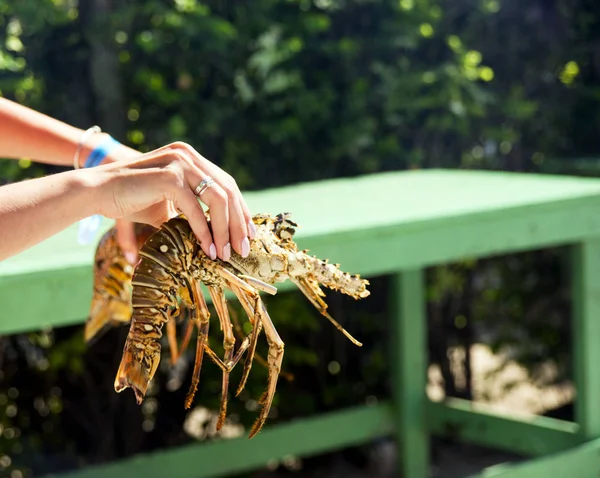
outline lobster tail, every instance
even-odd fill
[[[95,300],[92,305],[91,312],[84,328],[84,341],[89,342],[98,337],[101,332],[111,325],[124,324],[129,322],[131,318],[131,307],[129,303],[116,300],[110,298],[104,303]]]
[[[151,234],[139,251],[141,259],[136,268],[131,281],[132,287],[131,302],[133,311],[129,333],[125,345],[121,362],[115,378],[114,387],[118,393],[129,387],[133,388],[138,404],[142,402],[150,382],[153,378],[160,362],[162,327],[180,313],[176,296],[177,292],[182,293],[182,285],[178,276],[186,261],[190,259],[191,250],[181,237],[182,233],[180,226],[185,232],[186,222],[173,220],[162,228]]]
[[[100,241],[96,249],[94,261],[94,284],[93,297],[88,318],[84,330],[84,340],[89,343],[92,339],[97,338],[101,332],[111,326],[129,323],[132,314],[131,305],[131,281],[134,268],[125,258],[123,253],[117,242],[116,229],[112,228],[106,232]],[[136,223],[134,227],[134,232],[139,250],[152,232],[157,231],[152,226]]]
[[[136,360],[132,353],[127,347],[124,350],[121,362],[115,378],[114,387],[118,394],[130,386],[134,392],[138,405],[141,404],[145,396],[150,380],[150,375],[147,369],[143,367],[140,361]]]

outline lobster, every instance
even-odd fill
[[[275,393],[283,361],[284,345],[272,321],[260,295],[260,291],[273,295],[278,291],[274,284],[287,280],[292,281],[316,308],[341,332],[358,347],[362,345],[329,315],[320,285],[344,293],[358,300],[369,296],[368,281],[341,271],[338,264],[331,264],[299,250],[293,239],[297,225],[286,212],[275,216],[260,213],[252,218],[258,233],[252,242],[249,255],[244,258],[233,251],[229,261],[211,260],[201,249],[185,217],[181,215],[171,219],[149,235],[139,250],[140,260],[135,268],[131,282],[131,323],[114,385],[115,391],[120,392],[131,386],[137,402],[141,404],[160,362],[162,329],[166,323],[169,336],[171,324],[185,306],[189,311],[189,319],[182,349],[186,346],[194,327],[197,331],[194,367],[190,387],[185,400],[185,407],[190,408],[199,383],[204,353],[222,369],[221,401],[217,429],[223,426],[227,412],[229,381],[229,374],[247,352],[236,396],[244,389],[255,355],[258,338],[264,329],[269,348],[267,357],[268,377],[266,390],[259,402],[262,406],[259,416],[250,431],[249,438],[254,437],[262,428],[267,419]],[[242,339],[237,351],[234,350],[236,341],[225,295],[226,288],[233,292],[247,315],[252,328]],[[210,314],[200,284],[207,288],[218,317],[223,335],[224,358],[220,358],[208,344]],[[207,211],[207,221],[210,227],[210,216]]]
[[[94,257],[93,280],[93,295],[90,310],[84,328],[84,339],[86,343],[91,344],[100,337],[102,333],[111,328],[125,325],[130,323],[132,312],[131,301],[132,287],[131,282],[133,275],[134,268],[126,259],[116,239],[116,228],[114,227],[105,232],[98,243]],[[179,348],[177,344],[175,320],[167,322],[167,336],[171,354],[171,365],[175,364],[187,348],[193,329],[188,322],[183,340]],[[134,230],[138,250],[156,228],[145,224],[135,223]],[[243,340],[243,332],[236,310],[230,307],[229,310],[237,337]],[[294,374],[281,370],[281,376],[290,382],[294,380]],[[257,352],[254,357],[262,366],[267,367],[267,361]],[[182,309],[187,307],[182,303]]]

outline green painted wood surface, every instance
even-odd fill
[[[598,478],[600,474],[600,438],[571,449],[535,460],[517,464],[503,464],[487,468],[485,471],[469,478]]]
[[[367,275],[382,274],[470,257],[573,242],[600,234],[600,181],[591,179],[507,173],[430,170],[426,171],[382,173],[359,178],[331,180],[245,194],[253,212],[271,212],[290,211],[301,226],[297,238],[300,246],[341,265],[346,270]],[[0,305],[2,312],[0,334],[34,329],[43,326],[59,326],[81,322],[86,316],[91,296],[91,265],[95,245],[77,246],[75,228],[70,228],[34,248],[0,263]],[[286,290],[290,285],[286,283],[279,290]],[[110,225],[108,221],[103,224],[103,231]]]
[[[394,430],[394,422],[390,404],[380,404],[376,406],[354,408],[266,428],[251,441],[244,437],[230,440],[188,445],[165,451],[159,451],[99,467],[91,467],[72,473],[60,475],[61,478],[109,478],[122,477],[163,478],[173,476],[180,478],[206,478],[238,473],[266,466],[270,460],[279,460],[289,455],[304,456],[314,455],[366,442],[376,438],[392,434]]]
[[[390,309],[392,316],[391,323],[393,327],[391,348],[392,352],[391,365],[394,410],[397,423],[397,440],[401,473],[404,478],[416,478],[428,476],[429,466],[429,434],[427,429],[426,420],[427,349],[424,283],[424,275],[421,269],[403,271],[395,275],[392,284]]]
[[[582,443],[582,439],[578,433],[580,427],[574,423],[541,416],[523,417],[495,412],[485,405],[464,400],[456,399],[448,399],[443,402],[433,402],[427,401],[427,427],[434,434],[459,440],[478,444],[531,456],[539,456],[562,451]]]
[[[600,374],[598,368],[600,359],[600,238],[583,242],[573,247],[572,262],[573,316],[573,361],[576,392],[575,407],[575,419],[580,425],[582,438],[595,438],[600,436]]]

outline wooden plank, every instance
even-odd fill
[[[534,416],[524,417],[498,413],[483,405],[460,399],[448,399],[443,402],[427,402],[427,419],[429,431],[438,435],[450,437],[462,441],[470,442],[532,456],[539,456],[559,452],[580,444],[582,440],[578,434],[579,426],[574,423],[541,416]]]
[[[190,445],[139,456],[129,459],[100,466],[91,466],[81,470],[66,474],[58,475],[52,474],[45,477],[74,478],[109,478],[133,476],[147,478],[164,478],[176,474],[177,478],[207,478],[239,473],[264,467],[272,460],[279,460],[289,455],[306,456],[319,454],[366,442],[393,433],[394,423],[391,407],[387,404],[380,404],[376,406],[363,406],[291,422],[286,424],[267,427],[253,439],[242,438]]]
[[[578,209],[591,199],[600,197],[600,180],[557,176],[491,172],[429,170],[431,171],[407,171],[377,174],[347,179],[338,179],[245,193],[248,203],[253,211],[271,212],[290,211],[301,226],[296,237],[318,245],[321,239],[335,236],[335,242],[345,235],[395,232],[396,226],[404,228],[402,232],[413,230],[434,229],[442,225],[461,226],[468,222],[475,223],[489,215],[497,214],[496,219],[524,213],[531,218],[549,207],[553,209],[566,205],[576,205]],[[78,265],[82,266],[91,264],[94,245],[80,246],[76,244],[76,226],[28,251],[0,263],[0,276]],[[600,220],[590,216],[587,226],[593,229],[600,227]],[[476,242],[486,242],[489,238],[479,237]],[[105,221],[103,228],[109,227],[110,221]],[[582,218],[576,218],[573,222],[580,223]],[[415,244],[415,249],[420,250],[419,244]]]
[[[395,275],[392,284],[391,298],[392,302],[391,307],[393,331],[391,335],[391,364],[394,408],[397,418],[397,442],[399,449],[400,470],[403,478],[421,478],[429,475],[429,440],[425,414],[427,372],[425,303],[423,270],[411,270]]]
[[[343,269],[366,277],[394,272],[403,268],[441,263],[466,257],[482,256],[569,243],[591,234],[600,235],[600,222],[597,230],[591,218],[600,210],[600,200],[594,200],[578,210],[575,205],[560,211],[550,210],[535,217],[514,215],[503,219],[491,217],[472,223],[465,220],[465,224],[446,225],[442,227],[404,230],[399,227],[385,231],[374,230],[363,236],[349,233],[343,236],[315,237],[299,240],[300,247],[309,249],[320,256],[342,264]],[[40,272],[4,274],[0,262],[0,334],[24,331],[44,325],[58,326],[83,322],[88,312],[92,286],[91,259],[89,264],[77,266],[45,268]],[[279,291],[289,290],[292,286],[288,283],[278,284]]]
[[[0,277],[0,334],[4,335],[35,330],[51,326],[57,327],[80,324],[86,319],[90,307],[92,295],[92,266],[87,267],[70,267],[15,276],[9,279]],[[287,282],[277,285],[278,291],[283,292],[294,288],[293,283]],[[206,289],[203,289],[206,302],[210,303],[211,299]],[[232,299],[232,294],[228,292],[226,296]]]
[[[560,453],[519,464],[502,464],[488,468],[483,472],[470,478],[597,478],[600,474],[600,439],[590,442]]]
[[[298,232],[298,245],[322,257],[341,263],[343,270],[370,276],[460,259],[576,242],[580,239],[600,235],[600,181],[577,178],[559,178],[512,174],[439,171],[387,173],[355,179],[326,181],[247,194],[252,210],[273,212],[290,209],[301,226]],[[91,292],[91,265],[95,245],[77,246],[74,227],[23,253],[0,263],[0,333],[6,334],[46,325],[58,326],[82,322],[87,314]],[[284,282],[279,289],[286,290],[290,285]]]
[[[600,437],[600,376],[597,365],[600,361],[600,349],[598,345],[600,341],[600,239],[584,242],[573,247],[572,262],[573,320],[573,370],[576,388],[575,413],[575,419],[580,425],[580,430],[582,437],[587,439]]]

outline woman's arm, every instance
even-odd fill
[[[74,159],[79,144],[85,131],[4,98],[0,98],[0,157],[10,159],[28,158],[41,163],[70,167],[74,167]],[[137,242],[135,237],[133,224],[124,220],[117,220],[117,239],[122,250],[130,262],[135,263],[137,259]],[[95,133],[85,139],[78,156],[78,163],[81,168],[84,164],[87,158],[96,146],[108,139],[109,135],[105,133]],[[103,159],[102,164],[111,163],[118,160],[138,157],[142,154],[124,145],[119,144]]]
[[[231,176],[186,144],[175,143],[143,155],[124,146],[114,149],[110,158],[105,158],[104,165],[86,170],[99,178],[107,166],[116,166],[111,170],[113,175],[128,170],[148,164],[143,158],[158,158],[163,161],[176,159],[189,162],[194,172],[192,190],[206,177],[211,176],[217,183],[202,196],[211,211],[211,224],[216,243],[207,242],[211,236],[206,227],[203,213],[190,221],[196,233],[203,235],[202,247],[208,255],[211,246],[223,260],[228,260],[232,248],[242,256],[249,247],[248,237],[252,238],[254,232],[250,212],[235,181]],[[7,252],[1,252],[0,257],[14,254],[15,248],[23,250],[69,225],[85,216],[87,204],[81,204],[79,194],[90,194],[89,189],[73,182],[68,175],[54,179],[34,180],[23,185],[15,184],[6,187],[0,196],[0,242],[0,249],[6,247]],[[67,166],[71,164],[84,131],[0,97],[0,157],[27,158],[46,163]],[[117,219],[118,241],[126,256],[131,262],[137,253],[131,221],[147,222],[158,227],[171,215],[176,207],[183,211],[170,189],[151,191],[156,201],[146,204],[149,210],[137,209],[128,213],[109,216]],[[79,164],[83,165],[93,148],[106,139],[107,135],[95,134],[87,140],[80,154]],[[56,215],[57,225],[45,225],[36,233],[37,225],[30,221],[39,218],[49,222]],[[136,202],[136,197],[131,195],[137,183],[127,183],[131,190],[121,190],[126,200]],[[190,192],[176,191],[190,208]],[[17,237],[23,232],[22,246],[7,237]],[[160,169],[165,178],[172,169]],[[18,211],[25,215],[22,219],[15,216]],[[72,177],[91,177],[84,173]],[[120,196],[115,196],[112,201],[121,201]],[[117,161],[128,157],[129,161]],[[21,229],[11,230],[15,225]],[[156,199],[156,194],[164,194]]]
[[[189,145],[182,143],[174,143],[129,161],[118,161],[93,168],[73,170],[41,178],[33,179],[0,187],[0,260],[6,259],[35,245],[80,220],[94,214],[101,214],[107,217],[147,223],[159,228],[177,210],[185,214],[204,252],[213,259],[217,257],[229,261],[232,247],[245,258],[249,252],[249,239],[254,238],[255,232],[249,210],[233,178],[202,156]],[[199,184],[210,176],[215,183],[196,197],[194,192]],[[198,199],[205,203],[211,210],[211,227],[210,230]]]
[[[0,187],[0,261],[25,250],[50,237],[78,221],[95,213],[98,208],[99,188],[93,187],[93,182],[86,178],[88,171],[80,170],[61,173],[41,178],[28,180]]]
[[[38,162],[63,166],[72,166],[76,150],[85,130],[77,128],[4,98],[0,98],[0,157],[11,159],[27,158]],[[82,166],[93,149],[108,138],[108,133],[96,133],[87,138],[79,154],[79,165]],[[103,162],[108,163],[116,160],[135,157],[142,154],[123,145],[119,145]]]

